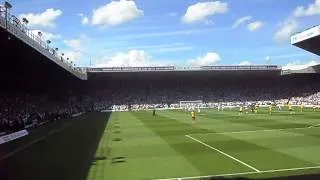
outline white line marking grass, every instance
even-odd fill
[[[266,170],[257,172],[253,171],[246,172],[234,173],[220,174],[212,175],[198,176],[182,177],[170,178],[154,179],[157,180],[180,180],[195,179],[204,178],[208,178],[213,177],[211,178],[218,177],[222,177],[244,175],[257,174],[261,174],[277,172],[295,171],[301,170],[316,169],[320,169],[320,166],[309,166],[309,167],[291,168],[284,169],[280,169]]]
[[[281,131],[288,130],[299,130],[313,128],[320,128],[320,124],[316,124],[318,125],[307,126],[309,127],[292,128],[288,128],[276,129],[268,129],[256,130],[242,131],[238,131],[222,132],[215,132],[203,133],[187,134],[190,135],[198,135],[215,134],[231,134],[248,133],[265,132]]]
[[[207,147],[224,155],[235,161],[238,161],[236,162],[240,163],[245,166],[255,171],[255,172],[259,172],[261,171],[256,168],[236,158],[222,151],[207,144],[189,135],[187,135],[185,136]]]
[[[157,180],[180,180],[195,179],[204,178],[217,177],[236,176],[241,175],[260,174],[277,172],[296,171],[301,170],[316,169],[320,169],[320,166],[313,166],[294,168],[281,169],[263,170],[259,170],[251,166],[252,167],[254,171],[243,172],[237,173],[232,173],[220,174],[212,175],[198,176],[182,177],[168,178],[154,179]],[[230,134],[245,133],[266,132],[278,131],[291,130],[307,129],[312,128],[319,128],[320,124],[316,124],[311,126],[296,128],[292,128],[274,129],[256,130],[244,131],[224,132],[201,133],[185,135],[187,137],[203,145],[220,153],[227,156],[232,159],[242,164],[243,164],[243,162],[219,150],[210,146],[210,145],[206,144],[201,141],[196,139],[196,138],[191,137],[191,135],[195,135],[216,134]]]

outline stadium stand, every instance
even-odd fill
[[[20,21],[16,16],[10,14],[11,5],[7,2],[0,10],[0,37],[3,68],[0,72],[0,81],[2,87],[0,106],[0,132],[9,132],[28,127],[34,127],[82,112],[88,111],[144,109],[156,107],[179,108],[179,101],[202,100],[202,107],[216,107],[220,104],[228,106],[234,106],[246,103],[254,103],[265,105],[272,103],[283,104],[289,101],[293,104],[318,105],[320,96],[319,92],[319,65],[298,71],[282,71],[280,67],[275,65],[243,66],[207,66],[187,68],[178,68],[173,66],[163,67],[126,67],[92,68],[75,68],[70,59],[65,59],[58,49],[50,47],[50,41],[42,39],[41,33],[33,34],[26,26],[27,20]],[[318,26],[291,37],[292,44],[311,51],[317,54],[317,50],[313,42],[318,40]]]
[[[21,130],[35,128],[66,119],[79,114],[94,111],[122,111],[161,108],[179,108],[179,102],[201,100],[201,108],[216,108],[221,105],[228,106],[237,106],[250,103],[262,105],[278,104],[283,105],[289,102],[293,105],[299,105],[320,106],[320,76],[319,65],[300,70],[290,71],[282,71],[280,66],[274,65],[244,66],[206,66],[190,68],[178,68],[173,66],[163,67],[117,67],[95,68],[76,68],[74,64],[59,53],[58,49],[50,47],[49,41],[42,40],[40,35],[32,34],[20,20],[8,12],[8,7],[0,6],[0,46],[2,68],[0,72],[0,82],[1,86],[0,99],[0,136]],[[314,44],[315,39],[319,40],[319,36],[312,35],[311,45],[302,38],[298,41],[294,35],[292,39],[292,44],[320,55],[315,47],[318,42]]]
[[[189,100],[203,100],[201,107],[215,108],[220,104],[227,106],[236,106],[245,103],[254,103],[262,105],[267,105],[273,103],[284,105],[289,100],[294,105],[319,105],[320,91],[320,83],[316,81],[320,75],[316,73],[310,74],[295,74],[280,76],[280,69],[272,70],[267,70],[263,69],[263,73],[255,70],[244,71],[240,70],[228,70],[210,71],[206,70],[192,71],[146,71],[134,71],[114,72],[97,72],[91,68],[88,72],[89,81],[82,81],[72,77],[69,80],[66,73],[59,76],[65,81],[59,82],[49,81],[48,84],[42,82],[47,82],[44,78],[55,78],[51,77],[38,76],[42,79],[21,79],[12,84],[4,82],[7,88],[17,89],[22,92],[2,94],[1,106],[6,108],[0,108],[5,112],[1,112],[3,121],[8,128],[15,121],[19,127],[22,124],[34,126],[40,122],[47,122],[70,116],[75,113],[86,111],[117,110],[139,109],[162,108],[179,108],[179,102]],[[36,89],[30,88],[27,84],[23,87],[18,85],[24,82],[28,82]],[[54,75],[59,75],[59,69]],[[21,77],[29,78],[28,76],[22,75]],[[38,95],[39,91],[44,94]],[[32,120],[37,118],[37,122]]]
[[[86,73],[80,68],[74,68],[75,64],[67,57],[63,57],[64,55],[58,51],[58,48],[54,48],[50,47],[51,41],[46,39],[46,40],[42,38],[42,32],[38,32],[38,34],[34,34],[33,31],[29,30],[26,25],[28,24],[28,20],[24,19],[22,21],[15,16],[10,13],[11,6],[7,1],[4,6],[1,6],[0,11],[0,24],[2,37],[1,42],[5,42],[6,46],[3,48],[12,48],[16,51],[24,49],[29,52],[38,51],[41,55],[46,58],[42,58],[50,61],[44,63],[55,63],[61,68],[68,72],[73,74],[82,79],[86,79]],[[2,56],[11,57],[14,54],[6,54]],[[2,52],[6,52],[10,53],[13,51],[5,51],[6,49],[2,49]],[[25,46],[30,49],[24,48],[20,48],[21,46]]]
[[[303,49],[312,53],[317,54],[315,55],[320,55],[320,52],[318,44],[319,44],[320,40],[320,25],[319,25],[308,29],[302,32],[299,32],[291,36],[291,44],[295,46]]]

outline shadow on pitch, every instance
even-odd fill
[[[112,159],[111,164],[124,163],[126,162],[126,158],[124,157],[115,157],[113,158]]]
[[[98,161],[101,161],[106,160],[106,157],[104,156],[100,157],[95,157],[92,163],[92,165],[96,165]]]
[[[120,138],[114,138],[113,141],[122,141],[122,139]]]
[[[20,152],[4,161],[0,161],[1,168],[0,172],[6,172],[4,173],[0,173],[0,180],[21,180],[19,179],[27,180],[86,180],[90,169],[95,163],[107,159],[103,156],[95,156],[101,138],[104,132],[111,113],[90,113],[87,117],[80,119],[70,120],[73,121],[71,125],[60,132],[46,138]],[[42,138],[38,136],[34,138]]]

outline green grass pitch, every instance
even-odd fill
[[[287,111],[268,113],[265,109],[259,112],[239,115],[236,110],[226,110],[222,112],[210,109],[206,109],[196,114],[196,123],[192,123],[190,113],[186,113],[181,110],[156,111],[156,117],[152,117],[152,111],[119,112],[107,113],[93,113],[38,129],[26,137],[1,146],[0,157],[1,179],[16,179],[77,180],[101,180],[110,179],[114,180],[139,179],[200,179],[205,177],[248,178],[263,178],[320,173],[320,113],[307,108],[304,112],[296,111],[293,115]]]

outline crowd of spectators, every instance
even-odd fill
[[[111,89],[97,91],[93,94],[87,94],[86,97],[87,102],[92,103],[96,109],[103,110],[107,109],[112,110],[144,109],[161,108],[180,108],[180,101],[195,101],[200,100],[204,103],[201,104],[202,107],[216,107],[220,105],[231,106],[243,105],[245,103],[253,103],[261,105],[278,104],[283,105],[289,103],[293,105],[320,105],[320,83],[314,83],[306,86],[298,86],[294,88],[281,86],[282,87],[244,88],[233,87],[225,88],[199,88],[195,87],[183,88],[147,88],[143,89],[136,87],[137,88],[109,90]]]
[[[0,94],[0,133],[5,131],[7,132],[16,131],[20,129],[37,127],[47,123],[54,122],[60,119],[66,119],[77,113],[82,112],[109,110],[119,111],[128,110],[162,108],[180,108],[180,101],[191,101],[202,100],[201,107],[209,107],[214,108],[220,105],[231,106],[243,105],[245,103],[253,103],[261,105],[267,105],[273,103],[282,105],[289,102],[293,105],[320,105],[320,83],[314,83],[303,87],[291,88],[278,87],[262,88],[239,88],[235,87],[223,88],[212,87],[204,88],[191,87],[187,88],[138,88],[106,89],[94,90],[81,94],[76,94],[69,96],[63,101],[52,101],[48,94],[33,96],[26,94],[16,94],[12,93]]]
[[[68,118],[79,111],[76,107],[69,103],[62,104],[60,103],[49,103],[46,96],[31,96],[27,94],[20,94],[7,93],[5,94],[1,94],[0,101],[0,133],[17,131],[22,129],[29,128],[33,128],[41,126],[48,123],[57,121],[58,120]]]

